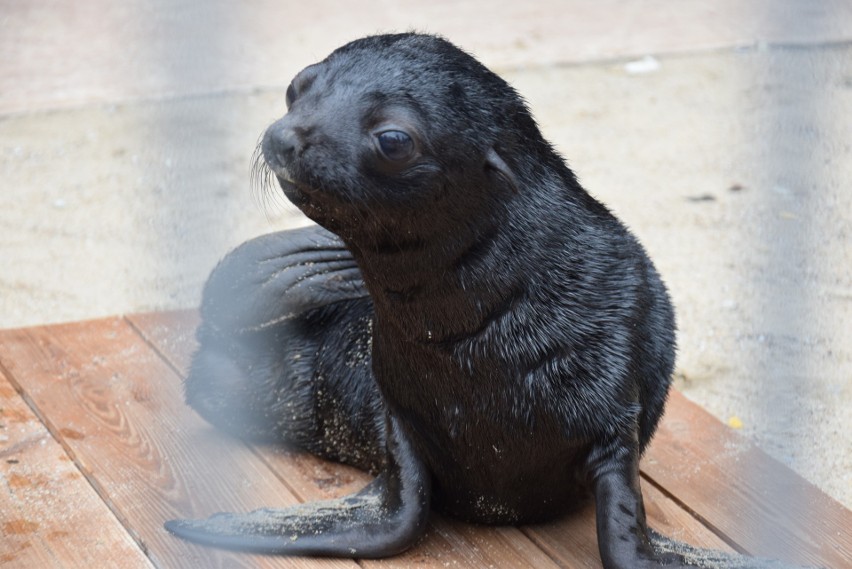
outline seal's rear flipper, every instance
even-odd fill
[[[360,492],[340,499],[309,503],[279,510],[263,509],[244,514],[221,513],[204,520],[174,520],[166,522],[165,528],[174,535],[201,544],[236,550],[270,554],[370,558],[385,557],[400,553],[415,543],[425,529],[430,507],[430,476],[424,465],[416,456],[393,419],[389,421],[388,468]]]
[[[307,227],[272,233],[249,240],[226,255],[213,271],[204,287],[201,312],[204,323],[208,330],[226,334],[236,334],[264,329],[287,319],[292,319],[337,302],[360,299],[368,296],[360,271],[351,254],[337,236],[318,226]]]
[[[317,225],[269,234],[247,241],[228,254],[213,271],[204,287],[200,324],[196,334],[199,346],[193,358],[185,384],[186,402],[210,423],[236,436],[295,445],[319,455],[375,470],[376,456],[383,440],[375,432],[381,429],[381,416],[376,423],[370,419],[379,403],[371,369],[370,343],[373,308],[356,261],[339,238]]]

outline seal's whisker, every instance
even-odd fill
[[[286,201],[277,189],[273,172],[266,163],[263,154],[260,140],[254,150],[251,161],[250,178],[250,188],[254,200],[264,213],[268,221],[271,221],[275,214],[284,210]]]

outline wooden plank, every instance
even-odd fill
[[[532,527],[521,530],[514,528],[493,528],[470,531],[470,526],[449,520],[439,518],[423,544],[399,559],[402,564],[409,564],[418,555],[440,560],[446,553],[446,544],[438,541],[438,534],[451,543],[460,534],[467,535],[467,541],[459,543],[460,552],[467,551],[476,539],[482,542],[478,547],[485,551],[499,551],[497,561],[512,559],[519,550],[527,557],[531,555],[529,542],[519,537],[522,532],[562,565],[600,567],[592,508],[588,508],[580,515],[571,517],[560,523]],[[324,499],[354,491],[368,480],[366,475],[353,469],[331,464],[306,455],[290,455],[267,449],[263,455],[288,483],[295,493],[305,500]],[[195,311],[134,315],[127,318],[177,369],[188,369],[191,354],[195,347],[193,330],[199,321]],[[671,536],[697,545],[727,550],[727,545],[677,504],[651,486],[645,485],[644,491],[649,522],[652,526]],[[496,543],[505,544],[507,539],[514,547],[495,549],[492,545]]]
[[[642,464],[643,473],[678,501],[685,504],[699,516],[751,554],[771,557],[782,555],[792,561],[829,567],[852,567],[852,513],[733,431],[679,393],[672,392],[665,418]]]
[[[668,537],[700,547],[732,552],[733,550],[724,540],[709,528],[699,522],[692,514],[647,481],[642,479],[641,483],[647,516],[651,527]]]
[[[0,535],[0,563],[5,569],[64,568],[107,566],[127,568],[142,568],[153,567],[146,556],[89,484],[66,453],[17,393],[4,374],[0,370]]]
[[[187,375],[192,355],[198,346],[195,336],[195,331],[200,321],[200,315],[196,309],[134,314],[125,316],[125,318],[141,337],[153,347],[177,372],[182,378]]]
[[[265,506],[283,506],[297,502],[295,497],[251,450],[242,443],[214,432],[184,406],[178,377],[123,319],[115,318],[78,324],[0,331],[0,363],[35,405],[51,432],[61,440],[103,498],[127,528],[131,528],[155,565],[163,567],[356,567],[350,560],[311,560],[242,555],[194,545],[169,535],[161,525],[172,517],[207,516],[220,509],[244,510]]]

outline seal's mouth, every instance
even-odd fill
[[[275,168],[273,171],[278,181],[281,188],[286,196],[291,197],[297,192],[311,194],[316,193],[316,190],[312,187],[295,179],[289,170],[285,168]]]
[[[295,185],[296,181],[289,170],[285,167],[270,164],[270,167],[278,179],[280,183],[285,184],[291,185]]]
[[[285,194],[290,197],[296,192],[300,192],[313,193],[313,188],[306,184],[299,181],[288,167],[282,163],[282,160],[274,153],[268,153],[264,150],[264,160],[268,168],[275,176]]]
[[[265,162],[267,166],[273,173],[277,179],[280,186],[286,195],[289,195],[293,192],[306,189],[304,184],[300,184],[295,178],[290,170],[278,160],[273,157],[273,159],[266,158]]]
[[[251,189],[264,209],[276,206],[285,202],[279,200],[281,195],[288,201],[297,205],[304,201],[305,193],[304,185],[298,182],[291,171],[272,155],[272,159],[263,151],[263,147],[259,144],[252,158],[251,181]]]
[[[318,194],[322,193],[316,188],[295,178],[289,170],[280,167],[274,169],[273,172],[276,178],[284,196],[299,208],[315,198]]]
[[[300,187],[287,170],[283,171],[276,169],[274,173],[280,187],[284,194],[289,197],[296,193],[300,190]]]

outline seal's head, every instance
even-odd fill
[[[440,37],[417,34],[369,36],[340,47],[322,62],[307,67],[295,77],[286,92],[288,113],[268,128],[262,142],[262,155],[289,199],[313,219],[348,240],[370,240],[370,234],[406,238],[456,229],[474,214],[521,191],[518,172],[522,167],[513,148],[524,147],[526,152],[549,151],[522,99],[507,83],[463,51]]]

